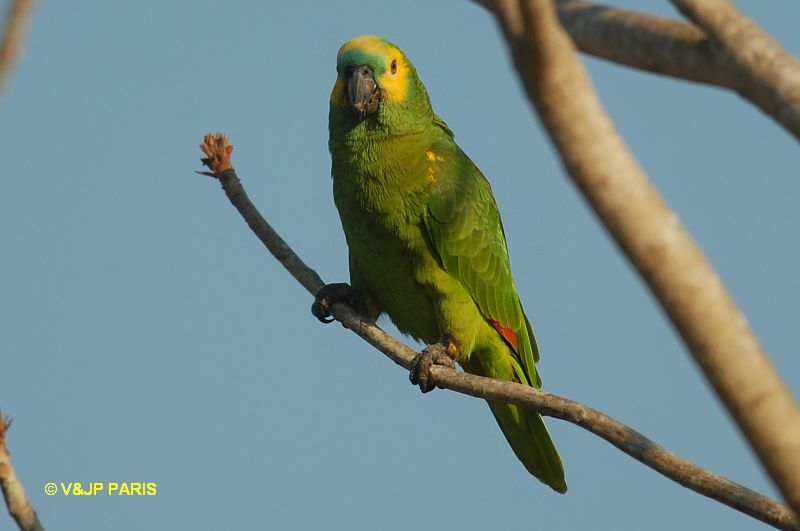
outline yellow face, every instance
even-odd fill
[[[344,107],[348,105],[346,71],[348,66],[369,65],[375,73],[375,80],[381,92],[382,100],[390,102],[401,102],[405,100],[408,90],[411,65],[403,53],[397,47],[380,37],[374,36],[363,36],[351,40],[344,44],[340,49],[337,56],[337,69],[339,73],[331,97],[331,103],[338,107]]]

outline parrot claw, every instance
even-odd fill
[[[440,365],[455,369],[455,364],[448,351],[448,347],[444,344],[438,343],[425,348],[412,360],[409,378],[412,384],[418,385],[422,393],[427,393],[431,391],[436,387],[435,383],[430,381],[430,368],[434,365]]]
[[[348,305],[361,315],[366,313],[362,297],[348,283],[333,283],[326,285],[319,290],[312,305],[311,310],[312,314],[322,323],[330,323],[335,320],[331,315],[331,309],[337,303],[341,302]]]

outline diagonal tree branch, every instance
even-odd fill
[[[732,88],[735,80],[731,71],[722,63],[711,42],[704,32],[692,24],[655,15],[597,5],[577,0],[557,0],[558,16],[564,28],[582,52],[638,69],[698,82]],[[491,5],[491,1],[480,1],[485,6]],[[521,26],[515,31],[523,30]]]
[[[800,530],[800,523],[786,506],[679,457],[656,444],[631,428],[597,410],[574,401],[524,385],[477,376],[443,367],[433,366],[431,376],[438,387],[481,398],[512,403],[536,410],[542,414],[570,422],[599,436],[627,454],[670,479],[696,492],[709,497],[779,529]],[[232,147],[225,136],[217,132],[217,136],[207,135],[200,147],[208,156],[202,160],[213,171],[201,173],[218,179],[228,198],[256,235],[293,276],[313,295],[325,285],[322,279],[302,261],[264,219],[249,199],[230,162]],[[373,324],[362,321],[354,311],[344,304],[338,303],[333,308],[333,316],[344,326],[357,334],[400,366],[408,369],[417,353]]]
[[[10,454],[7,448],[5,440],[6,431],[10,425],[10,421],[6,421],[0,413],[0,486],[9,512],[21,531],[44,531],[36,513],[26,496],[22,485],[17,478],[15,471],[10,459]]]
[[[6,21],[6,26],[2,42],[0,45],[0,96],[2,96],[11,68],[21,49],[25,27],[27,22],[32,5],[32,0],[12,0],[9,5]]]
[[[726,35],[743,25],[728,23],[737,17],[728,17],[713,27],[693,17],[702,16],[703,8],[711,10],[716,2],[701,0],[693,3],[702,9],[686,13],[700,26],[659,16],[597,5],[578,0],[556,0],[559,18],[564,28],[582,52],[638,69],[733,90],[771,116],[800,140],[800,111],[797,61],[750,21],[744,26],[749,29],[733,38]],[[508,19],[502,23],[515,34],[522,31],[522,20],[514,16],[512,10],[505,9]],[[503,4],[506,0],[475,0],[486,7]],[[687,3],[674,0],[677,5]]]
[[[746,17],[727,0],[670,0],[680,11],[701,28],[718,44],[717,55],[724,57],[731,70],[738,74],[735,88],[743,95],[751,99],[766,112],[773,116],[796,136],[800,138],[800,62],[751,20]]]
[[[719,278],[689,234],[650,183],[614,127],[597,97],[568,35],[560,25],[553,0],[497,0],[485,3],[495,12],[508,41],[516,66],[527,92],[562,159],[567,171],[622,249],[647,283],[706,376],[792,508],[800,515],[800,410]]]

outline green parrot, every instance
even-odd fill
[[[332,158],[333,193],[349,249],[350,284],[329,284],[318,293],[311,312],[327,323],[332,304],[343,301],[352,305],[364,318],[373,321],[385,312],[402,332],[429,345],[415,360],[410,377],[425,393],[435,387],[428,380],[431,363],[454,366],[453,359],[468,373],[540,387],[541,381],[535,365],[539,355],[532,328],[524,312],[513,281],[502,222],[488,180],[454,141],[452,130],[433,111],[427,93],[411,61],[392,43],[378,36],[362,36],[343,44],[337,56],[337,78],[331,94],[329,120],[329,147]],[[562,462],[540,414],[501,402],[487,402],[512,450],[530,473],[559,493],[567,491]]]

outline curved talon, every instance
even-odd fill
[[[312,305],[311,311],[314,316],[321,322],[325,324],[329,324],[335,320],[331,315],[330,310],[332,305],[324,298],[318,298]]]
[[[312,305],[311,310],[312,314],[321,322],[326,324],[330,323],[335,320],[330,316],[330,307],[327,301],[323,298],[317,298]]]
[[[433,365],[440,365],[455,369],[455,363],[448,353],[445,345],[438,343],[429,346],[422,350],[412,361],[409,375],[409,379],[412,384],[418,385],[422,393],[428,393],[436,387],[436,384],[430,380],[430,370]]]
[[[349,305],[358,312],[363,305],[359,295],[349,284],[343,283],[332,283],[324,286],[319,290],[312,305],[311,310],[312,314],[321,322],[327,324],[333,322],[335,319],[331,317],[331,310],[332,306],[340,301]]]

